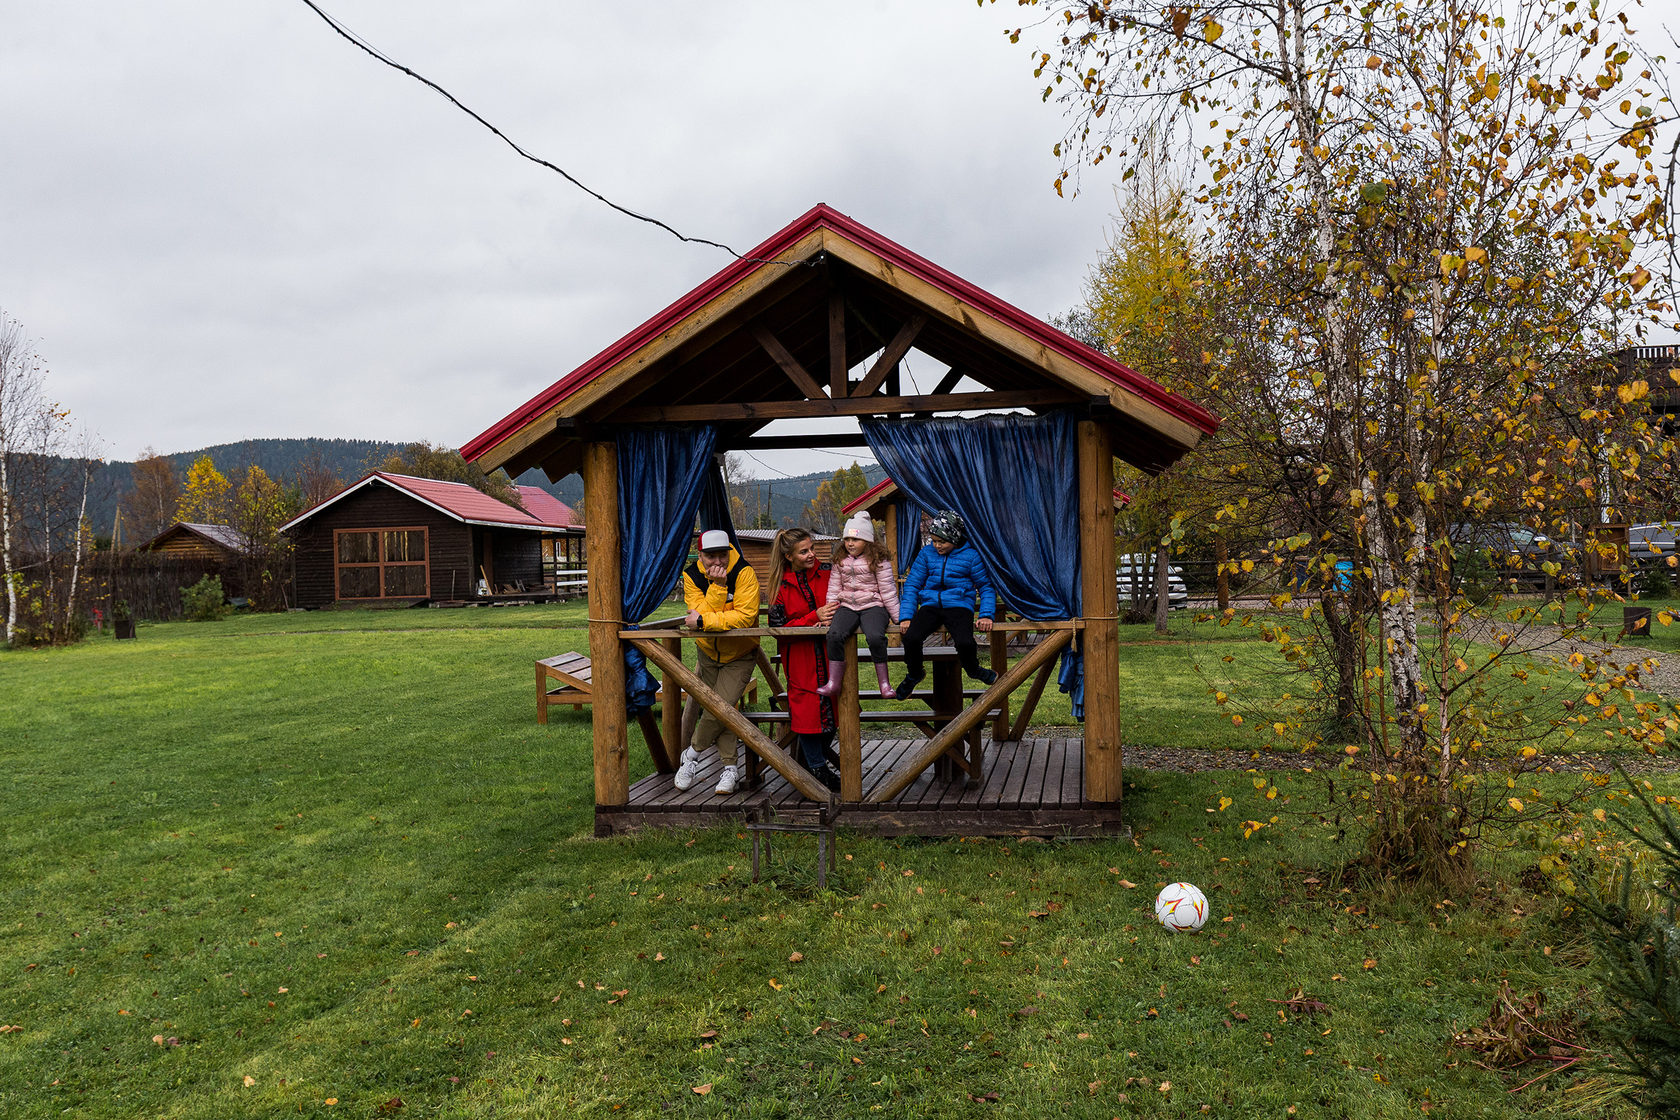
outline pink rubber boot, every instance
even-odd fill
[[[889,682],[888,667],[886,663],[882,662],[875,665],[881,697],[885,699],[896,699],[895,687]]]
[[[828,661],[828,681],[816,690],[818,694],[827,697],[834,697],[840,690],[844,679],[845,661]]]

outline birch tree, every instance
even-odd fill
[[[42,363],[32,341],[24,334],[21,324],[0,312],[0,582],[4,587],[6,600],[3,627],[0,631],[0,641],[10,646],[17,631],[23,593],[23,575],[19,569],[21,538],[20,468],[24,457],[45,444],[53,424],[53,411],[44,399]]]
[[[1020,0],[1043,19],[1014,38],[1040,39],[1036,70],[1071,117],[1055,189],[1076,188],[1081,170],[1117,158],[1130,168],[1179,122],[1204,160],[1196,197],[1218,247],[1229,316],[1225,335],[1203,355],[1209,387],[1272,402],[1273,477],[1294,472],[1335,510],[1336,533],[1280,531],[1279,552],[1321,574],[1350,559],[1374,617],[1343,620],[1358,641],[1375,643],[1371,678],[1382,694],[1366,740],[1396,788],[1371,796],[1374,851],[1391,866],[1439,871],[1465,859],[1473,834],[1459,776],[1464,754],[1493,738],[1476,682],[1511,647],[1509,629],[1477,620],[1446,582],[1453,526],[1513,500],[1525,519],[1568,530],[1584,497],[1600,518],[1611,513],[1605,475],[1627,478],[1671,450],[1637,415],[1650,386],[1595,376],[1582,420],[1594,429],[1591,448],[1545,419],[1547,398],[1668,308],[1651,285],[1667,231],[1663,175],[1654,163],[1655,130],[1673,114],[1624,17],[1572,0],[1321,3],[1293,0],[1168,5]],[[1493,643],[1496,658],[1485,665],[1453,649],[1473,637]],[[1288,656],[1306,656],[1286,630],[1276,636]]]

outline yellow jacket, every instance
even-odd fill
[[[757,626],[760,600],[760,586],[754,570],[742,560],[735,548],[729,549],[729,576],[725,582],[714,582],[704,576],[698,561],[685,567],[683,574],[684,599],[688,609],[700,613],[700,629],[709,633],[719,633],[733,629]],[[695,643],[717,662],[726,663],[751,655],[760,642],[755,637],[727,638],[698,637]]]

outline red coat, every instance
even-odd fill
[[[811,735],[835,729],[834,707],[831,700],[815,693],[827,678],[826,651],[823,635],[809,637],[778,639],[793,731]],[[817,612],[826,599],[831,572],[830,564],[823,563],[802,573],[786,569],[771,601],[771,624],[778,626],[820,626]]]

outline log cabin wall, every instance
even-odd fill
[[[333,504],[292,530],[295,552],[297,605],[308,608],[329,607],[337,600],[333,549],[335,530],[423,527],[427,530],[431,598],[438,599],[464,598],[472,594],[477,576],[472,563],[471,527],[447,516],[429,506],[394,489],[376,482]]]
[[[537,590],[543,586],[542,554],[541,549],[542,534],[537,532],[498,528],[494,529],[484,528],[479,530],[489,539],[496,585],[510,587],[522,582],[525,591]]]

